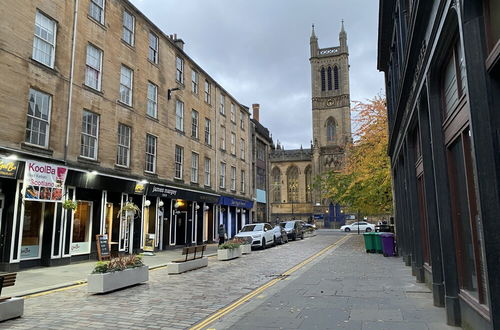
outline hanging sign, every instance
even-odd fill
[[[11,178],[15,179],[19,165],[19,163],[20,162],[11,160],[4,158],[0,158],[0,177]]]
[[[68,171],[67,167],[51,164],[33,161],[26,161],[24,180],[25,189],[24,198],[28,200],[45,201],[62,201],[63,189]]]

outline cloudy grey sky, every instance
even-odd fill
[[[253,102],[261,105],[260,122],[270,129],[274,140],[279,139],[286,149],[299,148],[301,144],[307,149],[311,144],[311,100],[309,50],[309,39],[313,22],[319,41],[319,48],[338,46],[338,35],[342,19],[344,19],[350,55],[350,78],[351,100],[364,100],[380,93],[383,89],[383,75],[376,70],[377,22],[378,18],[378,1],[370,0],[160,0],[130,0],[140,10],[167,34],[175,33],[186,42],[184,49],[196,62],[241,103],[250,107]]]

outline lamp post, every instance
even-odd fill
[[[294,217],[294,204],[296,196],[297,191],[296,191],[298,184],[296,181],[290,183],[290,190],[291,194],[290,194],[292,198],[291,197],[292,209],[292,219],[296,219]]]

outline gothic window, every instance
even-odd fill
[[[309,165],[305,170],[305,177],[306,195],[306,202],[311,202],[312,200],[312,180],[311,182],[312,177],[311,168]]]
[[[328,67],[327,72],[328,89],[328,90],[332,90],[332,71],[331,67]]]
[[[339,79],[338,68],[336,65],[333,70],[334,74],[334,86],[335,90],[338,90],[339,88]]]
[[[330,117],[327,121],[326,128],[327,126],[327,141],[334,141],[335,136],[336,124],[335,120],[334,119]]]
[[[325,91],[325,70],[323,67],[321,70],[321,90],[324,91]]]
[[[287,186],[288,198],[288,202],[298,202],[298,178],[299,172],[297,167],[295,166],[290,166],[287,172]]]
[[[273,192],[273,203],[277,203],[281,202],[281,173],[278,167],[275,167],[272,171],[272,180],[273,188],[272,186]]]

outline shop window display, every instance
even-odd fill
[[[74,215],[73,226],[72,240],[71,253],[72,255],[76,254],[89,253],[90,251],[90,229],[92,221],[92,202],[82,201],[78,201],[76,210]]]
[[[41,228],[42,220],[45,209],[45,203],[41,202],[35,202],[25,201],[25,205],[23,227],[21,253],[21,259],[26,259],[37,258],[39,257],[41,238]]]

